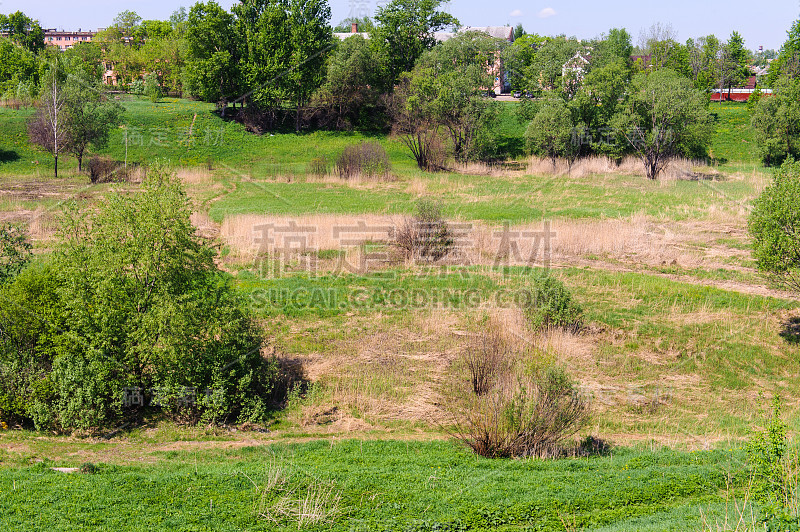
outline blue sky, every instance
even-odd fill
[[[744,36],[748,48],[755,49],[761,44],[766,48],[779,48],[792,22],[800,16],[800,0],[772,0],[762,3],[749,0],[668,0],[659,2],[611,0],[563,0],[532,1],[518,0],[455,0],[446,8],[466,26],[501,25],[522,23],[526,31],[548,35],[563,34],[586,38],[594,37],[613,27],[626,27],[636,43],[640,30],[655,22],[670,23],[677,32],[680,40],[712,33],[726,39],[734,29]],[[189,7],[194,3],[186,0],[129,0],[119,1],[97,0],[0,0],[0,12],[7,13],[19,10],[40,21],[44,27],[57,27],[69,30],[92,29],[108,26],[117,12],[130,8],[146,19],[165,19],[181,5]],[[330,0],[334,24],[354,11],[372,13],[382,0]],[[226,8],[234,4],[236,0],[218,0]]]

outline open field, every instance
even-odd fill
[[[272,339],[269,349],[295,361],[313,385],[276,416],[268,432],[159,426],[124,428],[104,439],[0,431],[0,493],[3,529],[67,527],[74,529],[289,530],[299,523],[274,510],[284,493],[339,495],[337,512],[308,526],[313,530],[691,530],[700,528],[700,507],[713,517],[724,512],[727,485],[741,498],[745,481],[741,445],[764,416],[765,397],[780,393],[793,435],[800,425],[800,343],[792,320],[800,316],[798,298],[767,282],[754,268],[746,224],[751,202],[771,180],[752,147],[745,105],[712,104],[718,117],[712,167],[681,162],[667,179],[649,182],[629,162],[617,169],[595,160],[563,176],[524,158],[496,167],[474,165],[459,172],[421,173],[398,140],[379,135],[314,133],[255,136],[215,115],[210,105],[168,98],[157,104],[126,98],[125,127],[114,132],[106,155],[135,165],[162,158],[172,161],[197,209],[192,221],[221,249],[221,266],[231,274]],[[579,435],[599,437],[615,446],[610,455],[557,461],[480,461],[446,440],[440,390],[469,340],[489,325],[499,326],[507,341],[565,367],[594,407],[591,422]],[[50,156],[27,146],[23,124],[30,111],[0,108],[0,219],[27,222],[39,254],[51,250],[63,201],[101,202],[111,188],[137,190],[137,183],[90,185],[68,157],[58,180],[53,180]],[[433,200],[462,232],[457,254],[448,264],[415,264],[398,255],[390,236],[421,198]],[[566,283],[585,312],[585,327],[577,333],[534,331],[516,301],[547,268]],[[308,162],[323,155],[331,164],[346,145],[367,139],[381,142],[393,163],[391,180],[341,180],[336,175],[310,176]],[[86,462],[99,464],[95,475],[55,473],[49,467],[77,467]],[[264,496],[263,486],[281,463],[286,482]],[[521,235],[515,253],[503,253],[503,235]],[[522,130],[506,103],[503,121],[516,136]],[[301,245],[279,240],[280,228]],[[545,250],[539,234],[549,233]],[[347,243],[346,229],[358,236]]]

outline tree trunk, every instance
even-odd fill
[[[77,157],[79,165],[79,173],[82,172],[82,154]]]
[[[54,155],[54,177],[57,178],[58,176],[58,154]]]

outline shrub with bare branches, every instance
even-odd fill
[[[403,252],[406,258],[428,262],[434,262],[443,258],[454,250],[455,246],[454,236],[447,222],[443,217],[440,207],[429,200],[420,200],[417,204],[417,209],[414,217],[406,217],[395,232],[394,244]]]
[[[383,147],[377,142],[373,141],[371,142],[364,142],[354,145],[347,146],[339,157],[336,163],[336,170],[339,176],[344,179],[349,179],[357,177],[376,178],[380,178],[384,179],[388,178],[391,167],[388,155]]]
[[[563,369],[553,366],[535,368],[515,360],[513,353],[504,346],[495,333],[490,333],[478,345],[478,350],[468,350],[458,367],[466,368],[466,374],[458,375],[445,394],[445,407],[453,422],[449,430],[453,437],[468,446],[481,456],[493,458],[523,457],[527,456],[546,457],[560,456],[569,451],[563,443],[576,434],[589,418],[589,404],[577,391],[575,385]]]
[[[473,393],[479,396],[488,394],[497,378],[508,371],[509,359],[504,339],[497,331],[492,331],[487,334],[483,334],[473,341],[464,353],[463,360],[470,377]]]
[[[107,157],[96,156],[91,158],[88,163],[88,167],[90,179],[93,184],[109,182],[123,182],[128,181],[129,177],[127,168],[123,163]]]

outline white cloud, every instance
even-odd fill
[[[538,17],[541,18],[548,18],[556,15],[557,14],[555,10],[550,7],[548,7],[543,9],[538,13]]]
[[[519,9],[514,9],[510,14],[511,17],[519,17],[523,15],[523,12]]]

